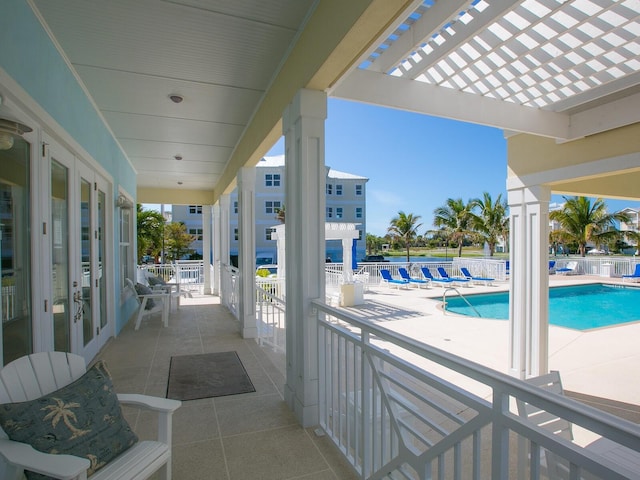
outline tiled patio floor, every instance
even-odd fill
[[[233,350],[237,352],[256,388],[256,392],[231,396],[185,401],[173,417],[173,480],[241,480],[250,479],[277,480],[294,479],[317,480],[354,479],[359,478],[327,438],[317,436],[312,428],[303,430],[283,400],[284,374],[284,361],[260,348],[255,341],[242,339],[239,334],[237,322],[225,307],[220,306],[217,297],[186,299],[179,311],[173,306],[168,329],[162,327],[159,315],[145,319],[139,331],[133,331],[133,320],[123,330],[117,338],[110,341],[98,357],[106,361],[114,380],[116,390],[121,393],[142,393],[164,397],[166,392],[170,360],[172,356]],[[154,438],[155,427],[152,415],[128,408],[124,411],[132,426],[142,439]]]

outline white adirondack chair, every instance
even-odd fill
[[[172,413],[182,405],[180,401],[136,394],[118,394],[118,398],[121,403],[151,410],[158,413],[158,441],[140,441],[112,461],[89,478],[93,480],[145,480],[158,470],[162,480],[171,480]],[[0,372],[0,404],[33,400],[62,388],[81,377],[86,371],[85,360],[77,355],[60,352],[42,352],[20,358],[6,365]],[[24,478],[23,471],[27,470],[65,480],[87,480],[88,459],[69,455],[45,454],[34,449],[29,445],[9,440],[5,432],[0,427],[0,478],[4,480],[19,480]]]
[[[147,315],[152,315],[158,312],[162,312],[162,319],[164,327],[168,327],[170,293],[163,291],[152,291],[152,293],[141,295],[136,291],[134,283],[129,279],[125,279],[127,288],[131,291],[132,295],[138,300],[138,312],[135,325],[135,330],[138,330],[141,324],[143,317]],[[154,306],[149,309],[146,308],[150,300],[154,301]]]

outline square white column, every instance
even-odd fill
[[[327,108],[326,96],[324,92],[300,89],[283,114],[283,132],[285,136],[285,179],[286,219],[285,223],[286,245],[286,344],[287,366],[285,392],[286,401],[304,427],[316,425],[318,421],[318,354],[316,316],[310,307],[312,299],[325,299],[325,197],[326,175],[324,153],[325,134],[324,130]]]
[[[204,281],[203,294],[212,294],[211,256],[212,236],[212,205],[203,205],[202,208],[203,242],[203,269]]]
[[[550,189],[544,186],[535,186],[509,190],[508,195],[511,222],[510,227],[510,251],[509,350],[509,374],[522,379],[548,373],[548,297],[549,293],[548,254],[549,211]]]
[[[221,255],[221,226],[220,203],[219,201],[212,207],[213,225],[213,268],[212,291],[214,295],[220,295],[221,272],[220,269],[221,263],[220,259]]]
[[[230,194],[224,194],[219,197],[220,215],[220,253],[219,260],[221,272],[221,280],[222,278],[222,269],[230,265]],[[220,285],[220,294],[223,302],[228,302],[232,292],[227,291],[230,287],[229,283],[221,282]]]
[[[256,270],[255,257],[256,252],[255,245],[255,189],[256,171],[255,167],[243,167],[238,171],[237,178],[238,201],[239,251],[238,265],[239,269],[239,318],[241,325],[241,335],[245,338],[257,338],[256,306],[256,289],[255,274]]]

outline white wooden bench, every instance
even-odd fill
[[[162,480],[171,480],[172,413],[182,405],[180,401],[136,394],[118,394],[119,401],[124,405],[130,405],[157,412],[158,416],[158,441],[140,441],[113,460],[89,478],[93,480],[145,480],[158,470]],[[82,376],[87,369],[83,357],[62,352],[42,352],[19,358],[5,366],[0,372],[0,404],[34,400],[57,390],[71,383]],[[0,478],[4,480],[23,480],[23,471],[27,470],[65,480],[87,480],[88,459],[69,455],[55,455],[39,452],[29,445],[9,440],[5,432],[0,427]]]

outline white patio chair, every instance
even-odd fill
[[[182,405],[180,401],[136,394],[117,394],[117,400],[123,405],[127,404],[156,412],[158,416],[158,436],[156,441],[139,441],[112,460],[88,479],[92,480],[144,480],[158,470],[161,480],[171,480],[172,424],[172,413]],[[86,372],[85,360],[80,356],[63,352],[42,352],[20,358],[8,364],[0,372],[0,404],[31,401],[48,395],[81,378]],[[91,463],[87,458],[69,455],[43,453],[34,449],[31,445],[10,440],[5,431],[0,428],[0,477],[4,480],[18,480],[24,478],[23,471],[27,470],[64,480],[87,480],[87,470]],[[103,422],[102,418],[96,423]]]
[[[160,311],[162,315],[163,326],[168,327],[170,293],[163,291],[153,291],[149,289],[149,293],[142,294],[138,292],[133,282],[129,279],[125,279],[126,287],[136,299],[138,303],[138,312],[135,325],[135,330],[138,330],[141,324],[143,317],[148,315],[152,315]]]
[[[527,419],[539,426],[569,441],[574,440],[572,423],[540,408],[517,399],[516,403],[519,416]],[[591,453],[603,457],[632,472],[638,472],[640,468],[640,453],[618,444],[607,438],[601,438],[584,447]],[[541,462],[541,466],[546,467],[549,478],[567,480],[571,478],[568,461],[543,448],[546,462]],[[564,395],[561,379],[558,371],[552,371],[547,374],[527,379],[526,382],[541,388],[554,394]],[[581,472],[580,479],[590,480],[596,478],[588,472]]]

